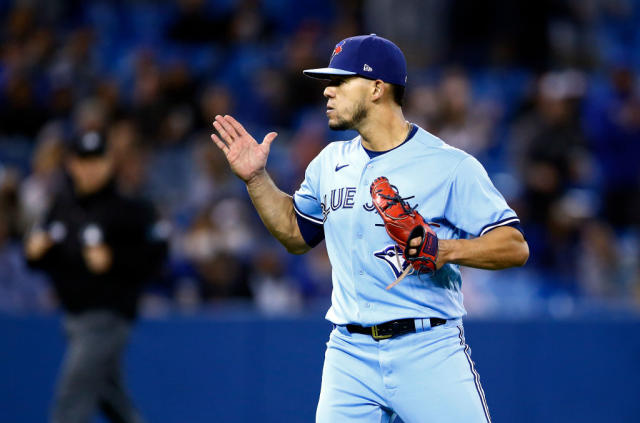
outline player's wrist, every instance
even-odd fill
[[[248,189],[262,185],[268,178],[268,175],[265,168],[261,170],[256,172],[244,181]]]
[[[459,259],[458,252],[459,252],[458,243],[461,240],[445,239],[438,239],[438,264],[443,265],[451,262],[455,263]]]

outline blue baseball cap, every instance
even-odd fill
[[[96,131],[91,131],[79,135],[73,138],[71,142],[71,153],[78,157],[82,158],[99,157],[104,156],[107,150],[106,140],[103,134]]]
[[[328,68],[309,69],[302,71],[305,75],[318,79],[329,79],[333,76],[341,76],[356,75],[370,79],[379,79],[385,82],[402,86],[406,86],[407,74],[407,67],[405,58],[401,50],[392,42],[375,34],[350,37],[341,41],[334,48]]]

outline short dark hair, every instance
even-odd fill
[[[402,107],[404,104],[404,99],[405,87],[400,85],[394,84],[389,84],[392,88],[392,92],[394,101],[400,106]]]

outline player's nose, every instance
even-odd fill
[[[327,86],[324,90],[323,95],[327,98],[331,98],[335,96],[335,87],[329,86]]]

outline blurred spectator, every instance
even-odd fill
[[[30,265],[43,270],[50,276],[65,312],[64,325],[69,344],[58,383],[51,421],[68,423],[88,421],[97,408],[113,422],[140,422],[141,418],[133,406],[124,388],[121,365],[124,351],[133,321],[137,314],[137,302],[145,282],[159,271],[166,253],[166,233],[155,217],[152,207],[142,200],[122,196],[115,187],[112,158],[108,153],[106,140],[98,132],[87,132],[75,139],[66,163],[71,183],[56,197],[52,207],[40,227],[30,232],[25,242],[25,253]]]
[[[94,85],[97,81],[100,64],[96,56],[95,42],[96,42],[95,34],[91,28],[87,27],[81,27],[68,33],[68,37],[64,42],[62,48],[58,49],[49,68],[51,84],[56,88],[72,86],[76,101],[92,94],[94,89]]]
[[[3,101],[0,107],[0,133],[6,135],[20,135],[30,137],[35,136],[44,122],[46,118],[45,110],[38,104],[32,85],[25,75],[16,73],[10,76],[4,85],[4,92],[2,93]]]
[[[144,142],[148,145],[154,145],[162,138],[161,125],[164,122],[169,110],[169,106],[162,94],[162,77],[161,72],[153,54],[147,51],[140,51],[136,57],[135,70],[135,78],[133,90],[132,107],[132,113],[141,132]]]
[[[322,28],[318,25],[311,22],[302,23],[286,44],[282,52],[284,63],[281,69],[271,69],[262,74],[259,83],[259,92],[263,94],[268,106],[274,108],[274,112],[269,114],[273,119],[270,124],[295,126],[296,114],[319,103],[324,103],[324,98],[318,94],[318,89],[322,82],[305,77],[300,70],[324,66],[328,64],[332,46],[321,50],[322,42]]]
[[[579,103],[585,91],[585,80],[581,73],[574,71],[546,73],[538,80],[534,108],[516,121],[512,138],[515,159],[524,185],[524,200],[523,221],[534,252],[533,262],[546,269],[554,269],[556,282],[574,285],[576,280],[575,267],[577,258],[575,248],[583,220],[594,216],[596,209],[590,202],[588,191],[583,190],[590,187],[590,180],[593,176],[590,167],[591,160],[587,148],[586,139],[579,120]]]
[[[461,149],[477,157],[482,157],[492,144],[495,136],[494,127],[497,119],[495,107],[489,104],[474,102],[471,90],[471,84],[466,74],[461,69],[453,69],[446,72],[440,83],[438,102],[438,118],[435,131],[438,136],[446,140],[448,144]]]
[[[265,43],[271,41],[274,31],[274,24],[268,16],[264,13],[262,0],[237,0],[231,16],[229,18],[229,36],[231,43],[244,44],[248,44]]]
[[[594,93],[590,96],[586,107],[585,126],[589,136],[592,148],[597,159],[603,186],[602,209],[602,216],[616,226],[640,225],[640,168],[637,161],[640,156],[640,84],[637,73],[635,74],[627,67],[614,67],[610,73],[607,90],[603,93]]]
[[[236,257],[227,252],[222,250],[217,252],[207,260],[198,262],[197,267],[203,282],[201,293],[205,301],[214,303],[217,301],[239,299],[251,299],[252,293],[249,287],[248,275],[249,271],[247,264],[241,261]]]
[[[255,299],[255,302],[258,309],[268,314],[283,314],[294,313],[302,310],[303,301],[299,286],[287,272],[285,266],[285,260],[277,254],[278,249],[271,247],[261,248],[256,255],[252,265],[252,273],[250,279],[250,287]]]
[[[203,88],[203,93],[200,98],[199,110],[200,114],[198,117],[196,128],[208,131],[212,128],[213,117],[234,111],[234,97],[229,87],[223,85],[211,84]]]
[[[516,163],[524,181],[528,207],[527,216],[530,221],[540,223],[548,222],[553,202],[559,199],[569,187],[583,186],[587,176],[582,171],[584,167],[582,160],[587,159],[586,140],[578,119],[579,103],[585,89],[583,76],[578,72],[567,71],[560,73],[547,73],[540,78],[536,93],[534,109],[524,115],[516,122],[512,137]]]
[[[61,125],[51,124],[44,127],[39,136],[31,161],[31,174],[24,179],[20,187],[20,207],[22,232],[43,219],[46,212],[52,205],[53,196],[58,192],[63,182],[63,173],[64,137]]]
[[[326,248],[314,248],[304,255],[300,257],[292,258],[295,264],[293,267],[293,274],[297,280],[305,297],[312,300],[322,298],[329,299],[331,294],[332,286],[332,275],[331,264],[327,253]]]
[[[282,188],[289,193],[296,189],[299,184],[304,178],[304,173],[306,168],[311,161],[326,145],[327,132],[326,122],[316,117],[308,117],[302,121],[300,126],[292,136],[290,152],[290,165],[292,175],[289,181],[283,181]]]
[[[137,128],[134,122],[130,120],[120,120],[111,125],[107,132],[107,142],[113,156],[115,180],[121,192],[134,196],[143,193],[146,182],[147,168],[148,161],[146,157],[147,153],[143,148]]]
[[[163,94],[169,104],[175,105],[186,106],[190,108],[194,108],[197,101],[196,96],[196,82],[186,62],[182,60],[175,60],[165,66],[162,79]]]
[[[202,139],[198,138],[193,148],[192,163],[194,165],[189,173],[189,181],[186,188],[185,199],[183,206],[187,207],[191,210],[202,210],[215,202],[227,198],[238,198],[244,196],[245,192],[245,187],[239,183],[227,166],[224,166],[224,156],[219,150],[211,148],[211,140],[207,134]]]
[[[185,255],[194,267],[200,284],[199,293],[205,301],[219,300],[226,298],[251,298],[251,292],[249,287],[247,266],[232,253],[229,241],[234,242],[235,240],[228,239],[223,228],[225,224],[224,219],[233,219],[233,215],[219,216],[224,220],[215,220],[211,214],[201,214],[194,220],[187,233],[184,240],[184,247]]]
[[[20,172],[14,167],[0,165],[0,311],[11,313],[37,313],[54,309],[56,305],[55,299],[46,283],[45,278],[27,268],[23,256],[20,235],[46,210],[48,197],[46,189],[55,187],[56,150],[53,144],[49,142],[48,148],[41,149],[34,160],[40,174],[21,183]],[[31,199],[30,204],[26,205],[24,199]]]
[[[511,66],[524,66],[535,71],[545,69],[549,62],[549,50],[548,21],[555,12],[554,7],[561,8],[568,2],[546,2],[542,3],[514,2],[507,0],[492,0],[482,3],[471,0],[458,0],[450,3],[450,8],[447,14],[449,31],[448,41],[452,61],[471,67],[479,65]]]
[[[57,305],[53,294],[49,288],[46,280],[43,276],[29,270],[24,261],[21,243],[11,237],[10,228],[10,220],[4,209],[0,205],[0,269],[2,269],[2,276],[0,280],[0,312],[20,314],[31,313],[36,314],[45,311],[50,311]]]
[[[102,77],[96,82],[95,93],[95,97],[104,109],[105,115],[114,120],[126,118],[127,113],[125,107],[124,100],[121,95],[120,87],[116,79],[108,77]]]
[[[439,127],[438,123],[439,105],[439,99],[435,87],[425,84],[412,87],[406,94],[406,116],[409,121],[435,134]]]
[[[613,298],[632,294],[631,288],[635,282],[627,279],[635,273],[628,271],[638,269],[625,269],[625,257],[621,253],[615,234],[609,225],[596,221],[586,222],[582,232],[579,246],[580,250],[580,259],[577,265],[581,287],[587,294],[594,297]],[[629,257],[633,262],[633,256]],[[637,267],[637,257],[635,261]]]
[[[6,167],[2,166],[0,169],[0,210],[4,219],[5,223],[4,231],[7,237],[16,238],[18,231],[18,224],[20,216],[18,193],[20,177],[17,169],[13,167]]]

